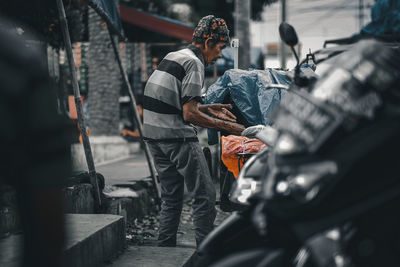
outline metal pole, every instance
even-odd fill
[[[110,29],[108,26],[108,30],[112,45],[115,55],[121,74],[123,78],[123,81],[128,90],[131,100],[132,108],[134,112],[134,117],[137,124],[140,135],[140,140],[142,144],[145,149],[145,153],[147,160],[149,168],[154,184],[158,199],[161,200],[161,193],[160,186],[157,175],[154,162],[147,144],[143,139],[143,131],[142,126],[133,91],[130,84],[126,73],[122,65],[120,57],[119,52],[115,43],[114,37],[113,37]]]
[[[280,44],[280,59],[281,67],[282,69],[286,69],[286,45],[281,39]],[[286,11],[287,7],[286,4],[286,0],[281,0],[280,18],[280,22],[286,22],[287,18],[286,17]]]
[[[361,30],[364,25],[364,2],[363,0],[359,0],[359,30]]]
[[[239,59],[239,39],[236,38],[232,40],[231,45],[234,49],[234,69],[238,69]]]
[[[72,83],[74,94],[76,108],[77,112],[78,122],[79,127],[82,138],[85,155],[88,167],[89,175],[91,183],[94,188],[95,199],[94,200],[95,204],[95,208],[97,212],[100,210],[101,202],[99,186],[98,185],[95,167],[91,149],[90,143],[87,132],[84,118],[83,114],[81,98],[76,73],[74,60],[72,52],[72,48],[64,6],[62,0],[57,0],[57,4],[60,18],[60,23],[63,34],[64,41],[69,65],[72,79]]]
[[[235,35],[240,41],[239,52],[240,56],[238,60],[238,68],[246,70],[251,67],[250,50],[251,52],[250,33],[250,23],[251,1],[249,0],[235,0]]]

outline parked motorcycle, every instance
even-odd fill
[[[207,237],[198,248],[197,266],[201,267],[208,266],[212,263],[222,258],[235,252],[239,252],[249,248],[256,248],[266,245],[268,241],[267,237],[258,233],[251,219],[251,215],[254,211],[258,200],[257,194],[260,193],[262,183],[269,171],[269,167],[267,163],[270,150],[274,145],[278,134],[277,130],[269,126],[266,126],[255,136],[266,144],[268,148],[251,157],[243,166],[235,183],[233,184],[230,195],[230,201],[242,207],[239,211],[234,213],[213,231]],[[300,70],[299,60],[296,54],[297,61],[297,65],[293,73],[288,77],[298,87],[310,84],[316,80],[316,76],[312,73],[308,73],[307,70]],[[285,28],[287,41],[292,47],[296,45],[298,40],[295,32]],[[270,84],[269,87],[289,90],[288,86],[280,84]]]
[[[352,49],[339,55],[318,80],[303,87],[294,86],[282,101],[275,125],[279,133],[274,147],[268,157],[268,176],[263,180],[262,191],[255,199],[248,199],[252,204],[244,220],[251,221],[252,225],[246,227],[252,229],[254,240],[250,237],[240,247],[251,247],[234,253],[211,265],[216,267],[233,266],[325,266],[400,266],[400,217],[397,213],[400,202],[400,161],[398,154],[400,147],[400,54],[398,46],[390,47],[374,40],[367,40],[355,44]],[[284,23],[280,28],[283,41],[293,40],[294,29],[289,25]],[[234,239],[236,231],[232,231],[228,237]],[[199,250],[205,251],[203,243]],[[222,235],[218,238],[227,238]]]

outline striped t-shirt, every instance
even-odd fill
[[[143,102],[144,131],[143,136],[148,140],[165,141],[169,140],[176,141],[196,138],[196,133],[194,127],[183,120],[182,106],[187,102],[194,99],[201,103],[201,92],[204,82],[204,59],[199,49],[193,45],[189,45],[187,48],[174,52],[169,53],[160,63],[158,67],[149,78],[145,88]]]

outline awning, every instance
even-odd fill
[[[190,42],[192,41],[192,38],[194,27],[186,25],[179,21],[164,17],[136,10],[136,9],[121,5],[119,7],[121,20],[125,22],[145,29],[150,31],[159,33],[176,38]]]

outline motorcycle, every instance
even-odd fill
[[[400,114],[399,69],[397,63],[400,58],[398,48],[390,48],[376,41],[364,41],[354,45],[353,49],[338,56],[321,78],[302,87],[294,85],[283,102],[277,116],[276,124],[279,134],[274,147],[268,157],[268,163],[258,171],[266,176],[263,180],[262,192],[246,198],[250,205],[246,212],[234,214],[211,234],[201,245],[197,251],[216,266],[331,266],[400,266],[399,249],[400,232],[397,228],[399,221],[395,213],[400,200],[400,183],[397,178],[399,160],[394,156],[400,147],[399,135],[400,129],[399,118]],[[282,39],[289,44],[297,42],[294,29],[285,23],[280,29]],[[242,177],[247,173],[244,167]]]
[[[262,184],[262,191],[251,200],[252,206],[247,215],[257,238],[255,243],[251,240],[241,246],[250,248],[234,252],[211,265],[215,267],[234,266],[318,266],[400,266],[400,217],[396,215],[400,202],[399,159],[397,155],[400,148],[400,70],[399,66],[400,52],[397,45],[389,46],[373,40],[365,40],[357,43],[349,50],[337,56],[319,79],[302,87],[294,85],[281,103],[275,123],[278,134],[277,140],[268,157],[267,165],[269,170]],[[287,24],[282,24],[280,28],[281,38],[291,45],[296,41],[294,28]]]
[[[233,185],[229,197],[230,201],[241,208],[230,216],[220,225],[210,233],[198,248],[196,258],[197,263],[194,265],[201,267],[208,266],[212,263],[222,258],[235,252],[240,252],[247,248],[256,248],[267,245],[268,238],[258,233],[252,222],[251,217],[258,200],[257,195],[261,190],[262,181],[270,170],[267,162],[269,153],[275,142],[278,134],[277,130],[270,126],[266,126],[256,134],[257,138],[267,144],[267,148],[253,156],[246,162],[240,172],[236,182]],[[312,83],[316,80],[316,75],[305,70],[301,70],[298,58],[296,54],[297,61],[297,65],[293,73],[288,74],[290,80],[299,87]],[[292,33],[292,35],[286,33],[288,43],[292,46],[296,45],[298,41],[296,35]],[[289,90],[288,86],[281,84],[270,84],[265,87],[278,88]]]

